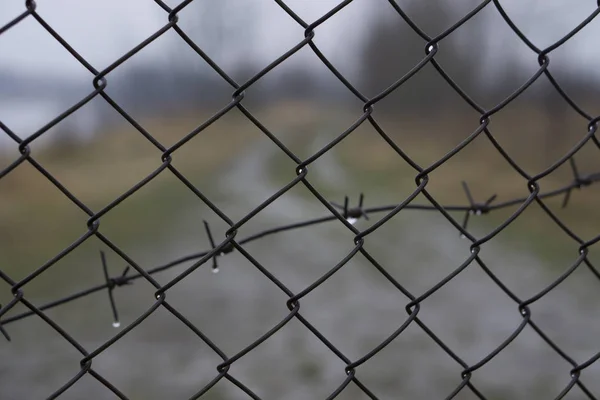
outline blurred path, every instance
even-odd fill
[[[212,275],[207,264],[175,286],[168,299],[231,356],[280,322],[287,313],[286,296],[236,252],[220,258],[221,272]],[[214,376],[219,359],[167,312],[159,312],[134,330],[93,364],[132,399],[188,398]],[[302,300],[302,314],[350,359],[356,360],[374,348],[404,322],[407,299],[358,255],[328,280]],[[470,365],[478,362],[509,336],[522,320],[515,305],[473,264],[436,294],[422,303],[421,319]],[[235,363],[231,373],[265,399],[305,400],[326,398],[345,378],[343,363],[294,319],[285,328]],[[397,216],[382,228],[386,232],[367,237],[366,247],[401,284],[418,296],[445,277],[468,256],[468,242],[460,239],[441,216],[409,212]],[[382,399],[424,399],[443,398],[459,384],[461,368],[418,328],[411,326],[384,350],[358,369],[358,376]],[[304,289],[343,258],[352,248],[352,238],[338,222],[302,229],[244,245],[248,251],[295,293]],[[568,382],[569,365],[562,362],[529,328],[491,363],[474,373],[474,381],[490,399],[553,398]],[[78,371],[78,354],[62,357],[65,347],[61,338],[46,342],[36,338],[28,321],[9,327],[17,341],[0,345],[0,357],[12,363],[0,363],[0,399],[42,398]],[[272,181],[272,160],[281,150],[263,139],[250,146],[234,164],[222,173],[217,193],[220,207],[241,216],[276,192],[282,185]],[[532,306],[535,321],[553,329],[553,335],[567,350],[593,348],[598,342],[584,330],[573,330],[573,325],[599,329],[596,307],[581,307],[591,293],[587,286],[578,283],[577,290],[561,291],[550,301]],[[481,256],[516,292],[531,296],[554,277],[551,272],[541,274],[543,263],[533,255],[505,248],[500,241],[493,241],[482,248]],[[264,209],[247,228],[256,231],[266,226],[281,225],[328,213],[321,204],[292,190]],[[116,332],[108,324],[104,292],[86,303],[95,322],[81,323],[81,314],[59,313],[75,336],[92,350]],[[145,243],[147,253],[168,251],[171,259],[206,247],[203,238],[191,237],[183,225],[199,223],[198,210],[190,210],[188,220],[170,227],[170,243]],[[141,282],[117,293],[124,325],[134,320],[150,304]],[[349,180],[333,157],[325,157],[309,174],[328,184],[346,188]],[[84,379],[67,392],[66,399],[86,398],[92,392],[94,400],[114,398],[91,379]],[[207,400],[246,399],[244,394],[228,383],[219,384],[208,394]],[[325,145],[325,136],[317,136],[310,146],[313,151]],[[357,400],[365,397],[350,390],[340,398]],[[362,230],[382,214],[357,222]],[[178,269],[158,278],[163,283],[183,269]],[[600,390],[598,381],[583,380],[594,390]],[[578,362],[592,355],[580,350]],[[568,315],[568,323],[556,322]],[[600,366],[587,374],[599,373]]]

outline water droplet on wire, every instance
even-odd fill
[[[115,328],[119,328],[121,324],[120,323],[119,321],[114,321],[112,324],[113,327]]]
[[[356,223],[358,219],[353,217],[348,217],[346,221],[352,225],[354,225]]]
[[[219,272],[219,268],[213,268],[212,271],[213,274],[217,274]]]

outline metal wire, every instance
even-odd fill
[[[200,398],[222,379],[228,380],[253,399],[261,398],[229,372],[232,365],[295,318],[346,364],[346,377],[327,398],[334,399],[352,383],[370,399],[378,398],[360,379],[360,366],[386,347],[410,325],[416,324],[440,346],[462,369],[456,388],[446,396],[449,400],[465,389],[480,399],[487,399],[471,380],[474,373],[497,355],[529,325],[552,350],[571,365],[568,385],[555,397],[560,400],[577,385],[581,396],[596,399],[583,382],[582,372],[600,358],[600,351],[589,359],[576,361],[535,323],[530,307],[584,264],[600,281],[600,273],[588,258],[589,248],[600,240],[600,235],[586,241],[569,229],[545,203],[549,197],[564,196],[563,206],[567,206],[572,191],[600,182],[600,172],[581,177],[575,162],[575,156],[586,143],[591,142],[600,149],[600,143],[596,134],[600,118],[589,114],[566,93],[548,68],[551,53],[573,37],[600,13],[600,5],[579,25],[546,49],[537,48],[511,20],[498,0],[485,0],[449,28],[433,38],[421,30],[395,1],[388,0],[394,11],[423,39],[425,56],[412,69],[382,92],[371,98],[364,95],[327,59],[314,42],[319,26],[345,8],[352,0],[343,1],[312,23],[306,22],[281,0],[274,0],[288,16],[305,30],[297,44],[244,83],[238,84],[215,63],[177,24],[179,16],[193,0],[187,0],[172,8],[159,0],[154,2],[165,11],[165,25],[103,70],[98,71],[61,37],[40,15],[34,0],[27,0],[23,13],[0,28],[0,35],[27,19],[34,19],[83,66],[94,76],[90,93],[30,136],[22,139],[1,121],[0,128],[17,146],[20,156],[0,172],[0,180],[25,163],[30,164],[77,207],[88,215],[87,232],[66,248],[21,280],[15,280],[0,269],[0,278],[10,285],[13,299],[0,307],[0,333],[10,341],[8,325],[29,317],[40,318],[57,332],[81,354],[79,371],[47,398],[56,399],[85,375],[90,375],[121,399],[128,399],[119,389],[92,368],[93,360],[161,307],[176,317],[221,358],[214,377],[191,398]],[[232,88],[231,101],[210,118],[170,147],[165,147],[105,92],[110,73],[149,44],[171,29]],[[94,211],[80,200],[33,157],[30,145],[59,123],[96,97],[101,97],[160,152],[161,165],[155,170],[101,210]],[[187,179],[172,163],[177,151],[190,140],[233,109],[237,109],[297,165],[295,178],[237,222],[232,220]],[[260,79],[303,47],[308,47],[352,94],[363,103],[362,114],[352,125],[320,150],[303,161],[288,148],[243,105],[245,94]],[[167,301],[167,292],[175,285],[201,266],[211,262],[214,269],[218,268],[217,259],[233,251],[242,255],[268,279],[287,295],[288,315],[262,336],[236,354],[227,355],[197,327]],[[209,225],[204,223],[211,248],[145,270],[98,229],[103,216],[159,175],[171,173],[229,226],[224,240],[216,244]],[[390,336],[361,358],[352,361],[300,313],[300,301],[360,253],[409,300],[405,306],[407,318]],[[403,151],[381,127],[373,114],[374,106],[420,72],[426,64],[431,64],[452,89],[479,115],[479,127],[451,151],[429,166],[420,166]],[[440,43],[485,8],[494,8],[516,35],[537,57],[539,68],[523,85],[494,107],[486,110],[465,93],[436,59]],[[479,266],[513,302],[522,320],[505,340],[477,363],[470,365],[461,358],[432,330],[419,317],[422,302],[472,265]],[[356,207],[350,207],[348,197],[343,205],[329,202],[308,180],[310,166],[363,124],[370,124],[396,153],[415,170],[415,191],[400,204],[363,208],[363,194]],[[470,243],[471,255],[450,274],[424,293],[414,294],[408,291],[386,271],[364,247],[365,238],[400,212],[406,210],[440,212]],[[529,175],[508,154],[495,138],[491,118],[518,97],[540,79],[547,79],[565,102],[587,122],[587,128],[576,145],[550,167],[534,176]],[[492,239],[516,219],[534,202],[576,243],[579,255],[561,276],[537,294],[527,299],[519,298],[489,269],[480,254],[481,246]],[[340,262],[300,292],[295,293],[273,275],[245,250],[244,244],[283,232],[338,221],[354,234],[354,247]],[[427,190],[429,175],[480,136],[484,136],[523,179],[530,195],[494,204],[495,195],[483,202],[475,201],[467,184],[463,183],[468,205],[441,205]],[[99,348],[91,350],[84,347],[44,312],[100,291],[107,291],[115,323],[120,322],[112,290],[132,283],[142,278],[156,288],[153,305]],[[128,265],[120,275],[110,277],[103,252],[101,258],[105,279],[104,283],[42,305],[35,305],[27,299],[25,286],[93,236],[99,239]],[[237,238],[238,230],[271,203],[297,185],[304,185],[331,213],[323,217],[274,228],[243,238]],[[510,217],[485,236],[476,239],[466,228],[470,215],[487,213],[518,205]],[[542,192],[539,181],[567,162],[573,170],[572,183],[549,192]],[[190,261],[195,262],[166,284],[160,285],[152,276]],[[348,219],[368,218],[381,213],[385,214],[367,229],[360,231]],[[30,311],[6,316],[17,303],[24,305]],[[412,204],[420,193],[429,201],[425,204]],[[461,223],[451,215],[457,212],[465,213]]]

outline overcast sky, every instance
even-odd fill
[[[180,13],[179,26],[185,31],[225,69],[229,68],[240,53],[264,66],[303,39],[303,29],[272,0],[197,0]],[[150,0],[37,0],[37,11],[48,23],[98,70],[102,70],[167,23],[167,13]],[[39,76],[49,80],[56,77],[72,79],[88,90],[91,85],[91,74],[82,66],[32,18],[28,18],[0,36],[0,70]],[[539,48],[550,45],[590,15],[596,7],[596,0],[500,0],[503,6],[516,23]],[[344,74],[355,72],[352,57],[359,53],[361,36],[378,20],[371,18],[375,9],[382,9],[395,13],[386,0],[355,0],[338,14],[316,29],[315,43]],[[486,44],[484,49],[468,49],[483,52],[482,62],[487,62],[490,68],[503,68],[508,57],[517,57],[525,67],[533,72],[537,67],[536,56],[522,44],[490,3],[478,17],[485,21],[485,32],[469,31],[468,25],[461,27],[454,35],[484,34]],[[551,67],[566,66],[570,73],[585,73],[600,78],[600,49],[597,44],[600,31],[600,16],[581,32],[553,53]],[[0,89],[0,119],[18,132],[33,132],[67,107],[52,100],[2,98]],[[144,64],[202,62],[174,32],[170,31],[130,59],[125,65]],[[288,6],[310,24],[338,4],[340,0],[287,0]],[[0,27],[25,10],[24,0],[0,0]],[[215,46],[215,35],[202,35],[202,29],[215,33],[224,26],[235,27],[235,38],[225,46]],[[304,49],[284,64],[300,62],[324,72],[324,67],[309,49]],[[466,14],[478,0],[446,0],[455,7],[457,18]],[[84,127],[90,126],[93,116],[78,112]],[[418,6],[426,8],[432,4],[432,0],[417,0]],[[0,145],[8,138],[0,135]],[[167,1],[172,7],[179,1]],[[401,6],[408,1],[397,0]]]
[[[97,69],[101,69],[159,29],[167,22],[167,14],[151,0],[129,0],[125,1],[109,0],[96,1],[66,0],[38,0],[38,13]],[[51,74],[85,74],[83,68],[51,37],[31,17],[0,37],[0,67],[37,72],[43,68]],[[280,9],[273,0],[236,0],[245,4],[245,11],[250,11],[259,22],[253,29],[257,39],[252,52],[267,61],[284,52],[303,38],[303,29]],[[363,21],[364,1],[359,1],[349,6],[339,18],[332,19],[319,33],[319,42],[328,50],[334,49],[336,41],[342,40],[338,29],[349,20]],[[305,0],[288,2],[300,16],[310,22],[336,5],[337,0]],[[159,59],[165,55],[164,49],[178,39],[176,34],[169,32],[134,58],[136,62],[146,62]],[[0,26],[24,10],[22,1],[0,1]],[[197,2],[181,13],[180,24],[184,29],[198,23],[201,2]],[[249,38],[240,26],[240,44]],[[227,19],[233,18],[235,13],[225,9]],[[346,32],[351,40],[354,32]],[[231,0],[226,3],[236,3]]]
[[[38,0],[38,13],[99,71],[167,23],[167,14],[151,0],[101,0]],[[87,76],[85,71],[32,17],[0,36],[0,68],[37,73],[43,70],[50,75]],[[596,0],[503,0],[502,3],[515,22],[540,46],[548,45],[580,22],[593,11],[596,5]],[[240,48],[251,46],[251,51],[266,63],[281,54],[303,38],[303,30],[272,0],[218,0],[230,4],[241,4],[243,12],[259,22],[251,31],[242,23],[239,29]],[[358,46],[353,46],[369,20],[369,11],[376,7],[392,10],[385,0],[355,0],[352,4],[317,30],[316,41],[328,55],[344,57],[343,53],[350,54]],[[599,71],[600,53],[595,38],[600,37],[600,17],[556,53],[577,58],[574,68]],[[521,52],[531,60],[536,61],[517,41],[490,4],[484,16],[489,19],[490,43],[499,52],[511,50]],[[307,21],[311,22],[339,3],[339,0],[288,0],[287,4]],[[171,46],[178,38],[176,34],[169,32],[134,58],[131,62],[156,62],[165,57],[164,49]],[[24,1],[2,0],[0,4],[0,26],[24,10]],[[197,1],[181,13],[180,24],[183,28],[197,26],[203,2]],[[454,4],[458,13],[466,13],[474,0],[448,0]],[[228,6],[223,17],[226,21],[241,17],[235,13],[235,7]],[[219,24],[219,17],[213,17],[208,21]],[[420,4],[427,8],[428,0],[419,0]],[[252,38],[252,43],[243,42]],[[168,1],[172,5],[178,2]],[[407,3],[399,0],[399,4]]]

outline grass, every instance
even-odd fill
[[[21,275],[39,265],[86,231],[85,223],[88,217],[71,203],[31,166],[25,164],[0,181],[0,269],[12,275]],[[94,211],[98,211],[160,165],[160,153],[130,128],[115,127],[91,142],[70,148],[34,149],[34,157]],[[346,194],[365,191],[368,206],[402,200],[414,190],[416,173],[371,130],[365,125],[352,134],[326,156],[335,157],[350,178]],[[483,200],[497,192],[499,201],[526,195],[525,181],[512,171],[489,144],[481,137],[431,174],[428,189],[442,204],[467,204],[460,182],[467,181],[476,200]],[[101,231],[108,229],[110,239],[122,243],[134,243],[141,240],[140,232],[151,231],[156,235],[167,235],[174,231],[168,227],[176,216],[186,214],[199,200],[167,171],[102,218]],[[262,138],[241,115],[230,115],[192,140],[173,155],[173,163],[198,187],[212,196],[220,172],[252,141]],[[397,144],[423,166],[429,165],[458,143],[462,137],[476,127],[469,118],[463,119],[449,113],[433,121],[414,120],[408,117],[381,118],[381,122]],[[564,260],[572,260],[575,246],[572,240],[565,238],[549,219],[533,206],[497,239],[512,246],[530,250],[564,268]],[[268,111],[275,121],[265,124],[303,159],[310,155],[312,139],[319,134],[335,135],[342,123],[310,108],[301,111],[295,106]],[[592,187],[573,194],[570,207],[559,211],[560,199],[547,202],[583,237],[597,235],[596,187]],[[207,116],[189,115],[169,118],[154,118],[141,122],[163,143],[170,146]],[[494,131],[520,162],[533,170],[545,166],[553,154],[535,154],[536,146],[524,146],[522,137],[503,137],[502,132],[510,132],[510,123],[494,125]],[[283,186],[293,175],[293,163],[280,151],[269,162],[272,178]],[[510,215],[511,209],[472,219],[471,226],[488,232]],[[338,200],[344,194],[311,172],[309,179],[325,196]],[[562,169],[541,182],[544,191],[560,186],[572,179],[568,170]],[[595,172],[597,149],[586,149],[581,158],[582,171]],[[298,373],[310,382],[322,372],[310,362],[300,362]],[[216,386],[207,396],[218,400],[228,396]],[[83,260],[79,255],[69,261],[74,264]],[[533,132],[533,144],[542,140]],[[495,398],[505,398],[505,394],[498,390]],[[50,273],[51,279],[60,279],[61,275]],[[0,160],[3,166],[11,160]],[[426,200],[419,196],[418,203]]]
[[[0,180],[0,249],[2,270],[11,275],[18,275],[40,265],[87,231],[86,222],[89,217],[75,205],[34,168],[26,162]],[[32,156],[89,208],[96,212],[107,205],[161,165],[161,151],[155,148],[133,128],[126,126],[117,126],[108,129],[89,142],[68,146],[53,146],[38,149],[33,143]],[[100,231],[105,229],[104,219],[109,220],[110,239],[127,243],[134,242],[141,231],[152,229],[159,233],[167,230],[157,228],[165,225],[194,202],[201,202],[192,194],[181,194],[190,191],[167,170],[119,205],[101,220]],[[196,185],[210,191],[215,182],[214,175],[229,162],[250,141],[258,136],[246,129],[247,123],[242,116],[231,113],[214,124],[173,154],[173,165]],[[206,119],[209,115],[181,115],[173,117],[161,117],[144,119],[142,123],[164,146],[170,146]],[[12,158],[6,157],[0,164],[7,165]],[[118,213],[119,218],[110,218],[111,213]]]
[[[431,173],[427,189],[441,204],[468,205],[467,197],[461,185],[462,181],[467,182],[476,201],[483,203],[493,194],[497,194],[496,203],[513,199],[527,197],[526,179],[517,174],[484,136],[480,136],[457,154]],[[338,147],[338,158],[344,167],[356,180],[359,187],[365,187],[376,193],[399,192],[406,198],[417,186],[414,180],[418,173],[405,162],[374,131],[365,128],[346,145]],[[544,126],[518,126],[525,118],[520,114],[535,115],[535,110],[516,110],[496,124],[492,121],[490,129],[500,143],[522,168],[532,176],[548,167],[571,148],[586,132],[586,122],[571,121],[572,137],[555,141],[549,146]],[[477,128],[477,120],[470,126],[461,118],[451,114],[432,121],[416,121],[400,122],[401,118],[381,118],[381,123],[398,146],[424,168],[433,164]],[[573,260],[577,253],[577,246],[573,240],[567,237],[537,204],[532,204],[514,225],[498,236],[506,243],[512,246],[527,247],[548,260],[564,264],[565,259]],[[585,240],[598,236],[597,225],[588,223],[600,217],[595,200],[600,193],[596,185],[578,190],[574,190],[568,208],[560,208],[564,195],[549,199],[544,202],[572,229]],[[568,163],[539,181],[542,193],[566,186],[574,180]],[[517,206],[501,211],[496,211],[480,218],[471,218],[471,225],[488,232],[502,223],[516,210]],[[598,150],[590,141],[576,157],[581,173],[597,172],[600,168],[597,160]],[[463,215],[454,213],[455,220],[462,221]],[[419,195],[419,203],[427,203],[426,199]],[[543,121],[543,114],[536,118]]]
[[[43,263],[85,233],[88,216],[74,205],[31,166],[25,163],[0,181],[0,261],[5,272],[22,274]],[[33,143],[33,156],[73,193],[94,211],[100,210],[161,165],[160,152],[130,126],[116,126],[89,142],[68,147],[37,148]],[[405,162],[365,123],[323,157],[334,157],[350,179],[343,192],[321,179],[316,172],[309,173],[309,181],[328,198],[340,201],[345,194],[353,196],[365,191],[368,206],[401,201],[415,189],[417,172]],[[474,196],[480,202],[497,193],[497,202],[527,196],[526,181],[511,169],[484,137],[479,137],[458,154],[431,173],[427,189],[442,204],[468,204],[460,182],[467,181]],[[119,243],[134,243],[141,240],[140,232],[152,231],[155,242],[168,233],[167,226],[178,216],[201,202],[167,170],[102,218],[100,230]],[[263,137],[240,113],[231,112],[173,153],[173,165],[204,192],[215,196],[214,187],[221,170],[249,143]],[[478,126],[476,117],[449,111],[429,120],[407,115],[376,115],[378,122],[399,146],[423,167],[430,165],[451,149]],[[307,159],[315,149],[310,148],[316,135],[326,135],[329,141],[354,122],[356,115],[349,115],[345,110],[322,110],[303,104],[286,104],[265,111],[261,117],[272,132],[301,159]],[[532,110],[512,110],[504,119],[491,121],[490,129],[511,155],[532,174],[550,165],[550,161],[565,152],[576,140],[555,142],[556,146],[543,145],[546,125],[533,122],[545,121],[543,113]],[[509,245],[532,250],[554,263],[564,265],[565,260],[572,260],[575,246],[536,205],[532,205],[523,216],[497,237]],[[598,192],[596,186],[573,192],[570,207],[560,210],[561,199],[548,200],[548,204],[583,238],[588,239],[597,234],[597,226],[588,222],[599,217],[594,197]],[[209,113],[190,113],[186,115],[148,118],[141,122],[164,146],[171,146],[209,117]],[[272,180],[282,186],[293,180],[295,164],[281,150],[269,162]],[[487,233],[507,219],[515,208],[472,219],[470,226]],[[573,176],[568,168],[563,167],[540,182],[544,192],[571,182]],[[595,172],[597,168],[597,150],[588,144],[577,158],[582,172]],[[585,127],[585,123],[574,119],[571,124],[576,133]],[[0,165],[6,165],[15,158],[4,157]],[[427,203],[420,195],[415,202]],[[318,172],[320,159],[312,168]],[[462,215],[454,213],[456,220],[462,220]]]
[[[358,192],[366,192],[367,205],[394,204],[408,197],[417,187],[415,180],[418,172],[403,160],[366,122],[322,157],[334,157],[349,179],[342,193],[309,169],[308,180],[324,195],[339,202],[346,194],[351,196],[351,206]],[[449,160],[429,174],[428,192],[439,202],[446,205],[469,205],[461,181],[467,182],[475,201],[482,203],[496,193],[495,203],[528,196],[527,181],[504,160],[486,137],[482,134]],[[548,138],[548,126],[555,122],[544,111],[529,107],[520,109],[503,111],[502,118],[492,119],[490,131],[515,161],[531,175],[541,172],[569,150],[586,132],[586,122],[573,116],[561,125],[571,135],[558,139]],[[378,122],[397,145],[423,168],[432,165],[479,127],[477,115],[449,110],[430,119],[409,115],[375,115]],[[497,237],[509,246],[532,251],[551,264],[563,266],[577,256],[577,244],[569,237],[534,203],[527,208],[526,212]],[[600,193],[597,185],[573,191],[567,209],[560,208],[564,196],[558,196],[544,201],[562,220],[585,241],[598,234],[597,225],[588,223],[600,217],[595,200]],[[340,133],[353,122],[353,118],[342,110],[335,118],[320,117],[318,125],[321,129],[314,129],[308,122],[303,126],[299,126],[293,142],[295,150],[306,158],[311,155],[310,148],[317,135],[326,134],[333,139],[336,135],[327,133],[326,126],[336,126],[334,132]],[[477,228],[479,238],[507,220],[519,206],[515,206],[470,219],[470,228]],[[568,185],[574,180],[570,166],[566,164],[539,181],[542,193]],[[273,180],[282,186],[293,179],[293,165],[284,154],[278,154],[270,161]],[[582,174],[597,172],[600,168],[597,159],[598,150],[590,141],[575,157]],[[430,204],[421,194],[413,203],[417,204]],[[462,221],[464,213],[451,213],[457,221]],[[312,169],[319,170],[318,159]],[[307,191],[303,191],[307,198],[313,196]]]
[[[65,196],[31,165],[25,162],[0,180],[0,269],[17,281],[56,255],[87,232],[86,222],[90,217]],[[89,142],[64,144],[43,147],[34,142],[32,146],[32,156],[72,193],[94,212],[100,211],[144,178],[160,167],[162,153],[133,128],[126,124],[107,128]],[[165,170],[152,180],[103,216],[100,220],[99,231],[120,247],[145,249],[149,244],[156,248],[179,227],[175,225],[191,214],[197,214],[199,227],[205,204],[169,171]],[[237,110],[233,110],[174,152],[172,164],[196,187],[211,200],[220,200],[217,189],[222,173],[246,147],[257,141],[268,139]],[[90,271],[84,265],[92,263],[99,279],[102,273],[97,267],[97,250],[103,246],[95,238],[91,238],[61,261],[48,273],[28,284],[28,294],[40,289],[43,296],[51,295],[50,288],[58,282],[63,290],[68,290]],[[167,149],[211,116],[207,111],[169,116],[159,116],[140,120],[141,124]],[[303,104],[283,103],[278,106],[256,111],[257,115],[278,138],[285,132],[292,132],[313,118],[316,110]],[[19,156],[15,153],[11,155],[0,154],[0,169]]]

